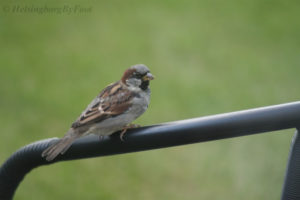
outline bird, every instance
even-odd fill
[[[127,129],[138,127],[138,126],[131,123],[146,111],[149,105],[151,92],[149,87],[150,81],[154,79],[154,77],[147,66],[143,64],[138,64],[132,66],[126,70],[120,80],[105,87],[96,98],[94,98],[91,102],[75,121],[63,137],[43,151],[41,155],[44,158],[48,161],[52,161],[60,154],[64,154],[70,147],[75,140],[81,137],[91,134],[99,135],[99,138],[110,135],[118,131],[122,131],[120,134],[120,138],[123,142],[123,136]]]

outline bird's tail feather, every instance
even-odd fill
[[[51,161],[55,158],[60,154],[64,154],[69,148],[77,137],[76,134],[69,134],[67,133],[66,135],[55,143],[51,145],[46,149],[42,152],[42,157],[45,157],[47,161]]]

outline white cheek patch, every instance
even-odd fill
[[[127,85],[130,87],[139,87],[141,85],[142,81],[138,79],[134,78],[129,78],[131,79],[126,80]]]

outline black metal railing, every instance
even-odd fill
[[[15,152],[0,168],[0,200],[7,200],[12,199],[16,189],[26,174],[34,168],[39,166],[52,164],[56,162],[70,160],[119,154],[161,148],[228,138],[260,133],[271,131],[300,127],[300,102],[290,103],[253,109],[241,111],[173,122],[156,125],[129,130],[124,136],[125,142],[121,141],[117,133],[100,141],[97,136],[88,136],[77,140],[65,154],[59,156],[52,162],[47,162],[41,156],[42,151],[58,139],[49,139],[36,142],[28,145]],[[296,131],[291,148],[287,170],[281,198],[285,200],[300,199],[300,140]]]

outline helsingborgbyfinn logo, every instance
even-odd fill
[[[66,14],[64,15],[79,14],[88,14],[92,12],[92,6],[80,5],[68,5],[56,6],[42,5],[44,6],[38,5],[25,5],[16,4],[12,5],[3,5],[2,7],[2,11],[6,13],[25,14],[41,14],[39,15],[46,14],[55,14],[59,15]]]

